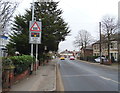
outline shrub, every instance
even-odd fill
[[[9,58],[7,58],[3,57],[2,60],[2,69],[4,72],[4,69],[14,69],[15,67],[11,59]]]
[[[26,70],[30,67],[31,63],[35,62],[35,58],[30,56],[31,55],[25,55],[21,56],[17,56],[9,57],[12,61],[15,67],[15,74],[19,74]]]

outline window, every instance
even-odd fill
[[[117,58],[117,54],[115,53],[114,52],[115,57],[114,55],[115,59]]]
[[[117,48],[117,42],[114,43],[114,48]]]
[[[94,49],[96,50],[96,45],[94,45]]]
[[[113,56],[113,53],[110,53],[111,57]]]
[[[113,45],[115,44],[111,43],[110,48],[113,48]]]
[[[96,53],[94,53],[94,56],[96,56]]]

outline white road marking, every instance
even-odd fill
[[[120,82],[113,80],[112,79],[101,76],[98,76],[101,78],[107,80],[109,80],[115,83],[120,84]]]
[[[98,76],[101,78],[106,80],[110,80],[112,79],[104,77],[102,76]]]
[[[98,76],[95,74],[83,74],[81,75],[63,75],[63,77],[75,77],[88,76]]]

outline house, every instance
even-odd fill
[[[110,44],[109,48],[110,46],[110,59],[112,55],[116,61],[118,58],[118,41],[114,39],[115,40],[111,40]],[[92,44],[93,48],[93,56],[100,56],[100,41],[98,41]],[[107,42],[103,42],[102,44],[101,42],[101,55],[105,56],[106,58],[108,55],[108,43]]]
[[[65,58],[69,58],[69,57],[74,55],[72,51],[64,50],[66,51],[62,51],[60,54],[60,56],[64,56]]]
[[[100,56],[100,49],[99,45],[100,47],[100,42],[98,41],[92,44],[93,52],[93,56]]]
[[[74,57],[79,59],[80,57],[80,51],[75,51],[74,49],[73,53]]]
[[[75,58],[79,57],[79,53],[80,55],[79,51],[74,51],[76,50],[71,51],[65,50],[66,51],[62,51],[60,54],[60,56],[65,56],[63,57],[69,58],[70,56],[74,56]]]
[[[86,48],[83,48],[82,46],[81,51],[81,57],[84,57],[93,56],[93,49],[91,45],[90,46],[86,46]]]

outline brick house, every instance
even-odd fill
[[[110,43],[110,59],[112,55],[116,61],[118,58],[118,41],[116,40],[112,40]],[[92,44],[93,50],[93,56],[100,56],[100,42],[98,41]],[[108,54],[108,47],[106,42],[105,42],[101,44],[101,54],[106,57]]]
[[[86,46],[86,48],[81,48],[81,57],[93,56],[93,50],[92,46]]]
[[[79,51],[74,51],[76,50],[72,51],[64,50],[66,51],[62,51],[60,54],[60,56],[65,56],[63,57],[69,58],[70,56],[74,56],[75,58],[79,57]]]

